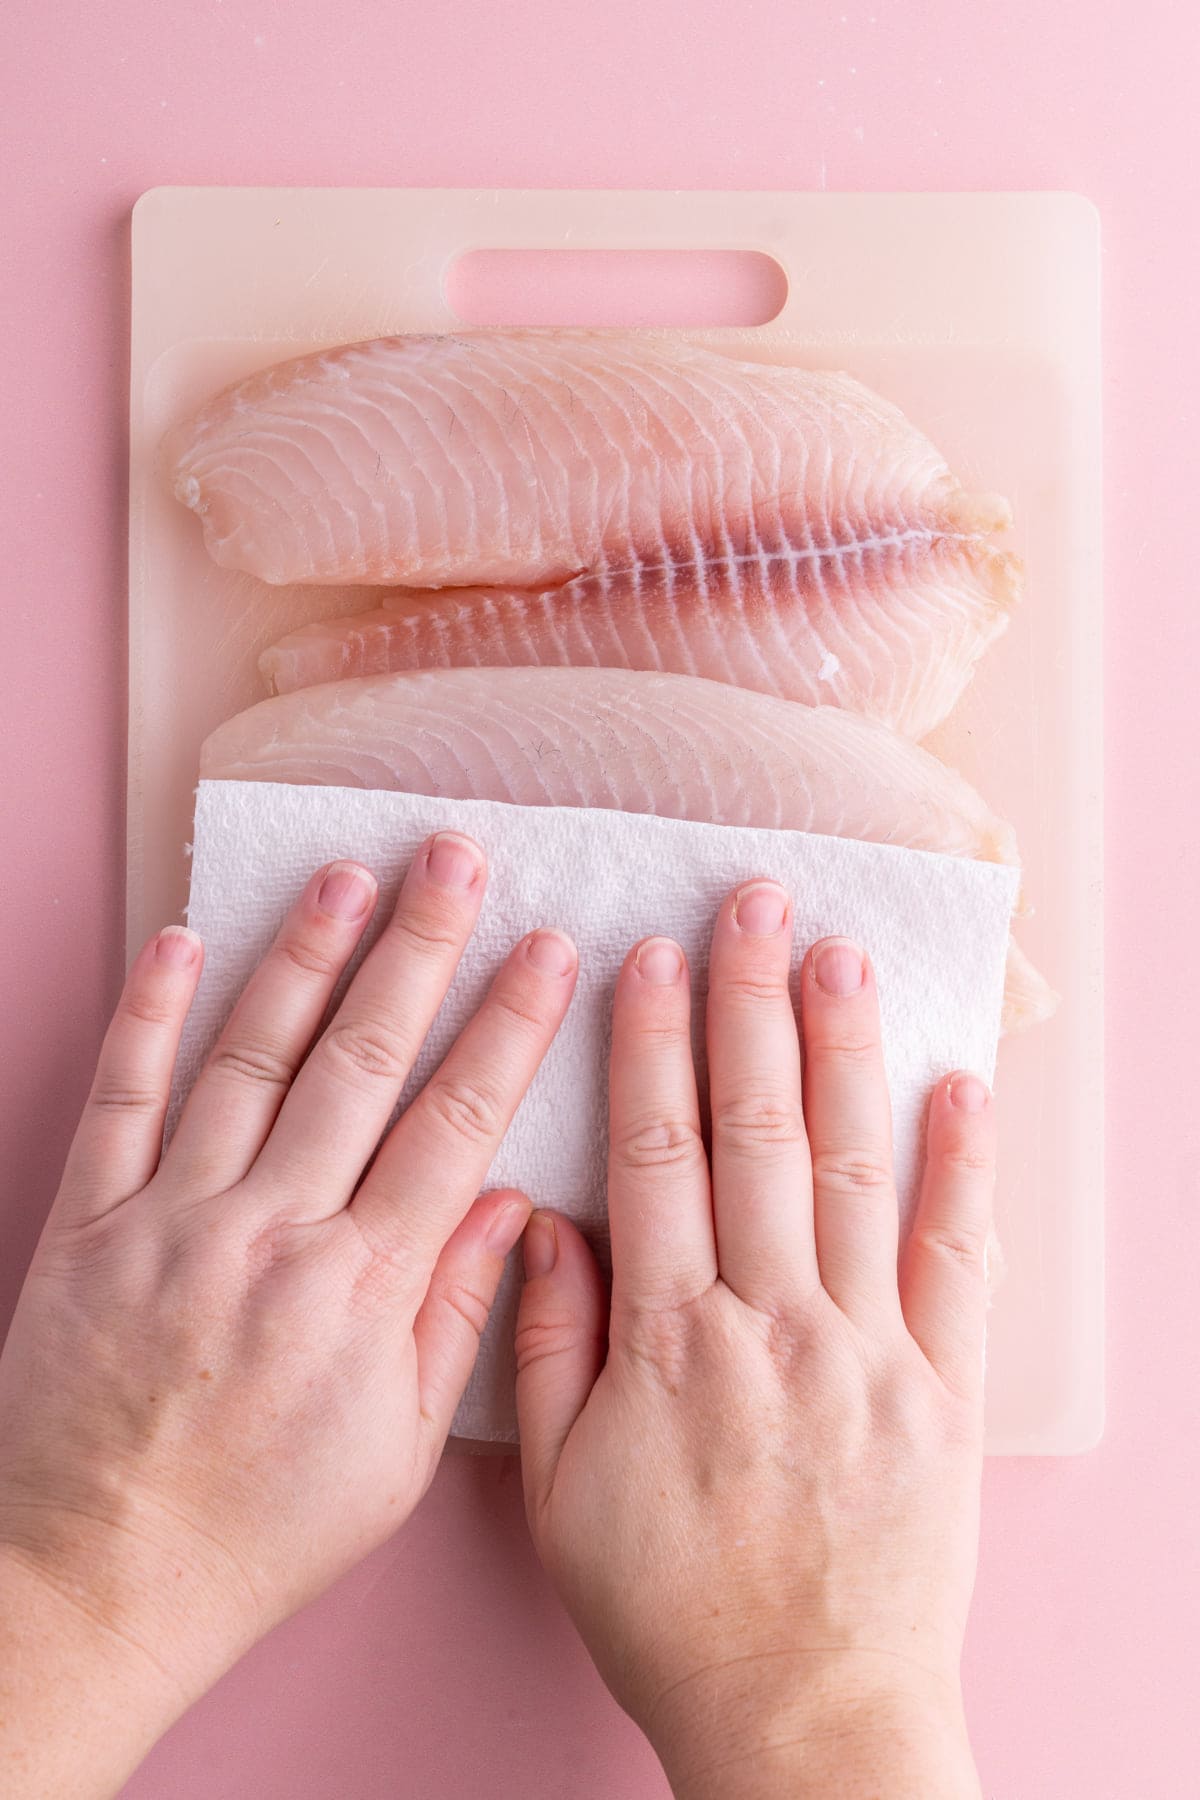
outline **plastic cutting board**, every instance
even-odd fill
[[[1018,828],[1033,914],[1019,937],[1064,997],[1055,1020],[1001,1046],[998,1085],[1004,1131],[997,1220],[1008,1266],[990,1317],[987,1448],[997,1453],[1061,1453],[1090,1447],[1102,1431],[1101,694],[1098,234],[1093,208],[1073,195],[891,195],[208,189],[156,189],[137,204],[133,228],[128,929],[131,947],[183,910],[198,745],[214,724],[261,696],[255,658],[278,635],[319,614],[361,609],[361,590],[272,589],[209,562],[193,519],[173,501],[155,472],[155,448],[168,425],[231,380],[281,358],[349,339],[458,326],[445,293],[447,272],[462,253],[475,249],[748,250],[773,255],[787,275],[787,299],[777,319],[759,328],[693,333],[774,358],[847,369],[894,401],[934,440],[968,488],[1001,490],[1013,500],[1029,589],[1017,616],[932,748],[959,767]]]

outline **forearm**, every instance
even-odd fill
[[[762,1682],[753,1664],[724,1673],[719,1692],[693,1696],[691,1707],[676,1707],[655,1737],[676,1800],[838,1800],[979,1800],[980,1790],[958,1694],[951,1689],[870,1685],[846,1681],[842,1674],[809,1676],[791,1691]]]
[[[21,1556],[0,1552],[0,1795],[43,1800],[109,1800],[193,1697],[143,1647],[97,1613],[86,1596],[52,1580]]]

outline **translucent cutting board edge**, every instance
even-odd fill
[[[1035,912],[1018,935],[1065,997],[1055,1021],[1002,1047],[997,1089],[1005,1128],[997,1213],[1008,1265],[989,1326],[988,1449],[995,1453],[1069,1453],[1090,1448],[1103,1431],[1102,1264],[1101,713],[1098,230],[1094,208],[1075,195],[853,195],[158,188],[141,197],[134,214],[131,458],[128,927],[131,948],[183,908],[198,745],[210,727],[258,696],[257,652],[294,623],[361,606],[361,592],[271,589],[210,564],[192,520],[168,496],[154,471],[154,452],[165,425],[231,378],[305,348],[394,331],[454,329],[442,282],[454,257],[473,247],[748,248],[776,256],[790,279],[785,310],[767,327],[688,334],[741,345],[754,353],[848,368],[900,404],[933,438],[968,484],[1006,491],[1016,510],[1015,542],[1029,569],[1028,597],[935,746],[1017,823]]]

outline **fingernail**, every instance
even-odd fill
[[[978,1113],[984,1111],[989,1101],[989,1090],[985,1083],[971,1073],[952,1077],[949,1088],[950,1103],[957,1109],[969,1113]]]
[[[331,866],[321,883],[317,896],[318,907],[329,916],[348,922],[357,921],[363,917],[373,902],[376,891],[376,882],[368,870],[353,862],[342,862]]]
[[[578,956],[573,942],[558,931],[542,930],[533,934],[526,945],[526,954],[531,963],[541,972],[549,975],[562,976],[568,973],[574,968]]]
[[[656,937],[647,940],[639,946],[635,956],[635,965],[642,978],[652,985],[668,985],[678,980],[683,971],[683,955],[678,945],[668,938]]]
[[[831,940],[818,947],[813,959],[813,972],[817,983],[827,994],[838,997],[847,996],[861,989],[865,976],[864,954],[860,948],[848,940]]]
[[[443,832],[432,838],[427,855],[427,871],[431,879],[438,885],[449,888],[469,889],[482,870],[482,854],[471,840],[452,832]]]
[[[519,1238],[531,1211],[528,1202],[523,1199],[514,1199],[500,1209],[492,1221],[487,1234],[487,1246],[494,1253],[501,1256],[507,1256]]]
[[[523,1244],[524,1265],[526,1278],[532,1278],[548,1274],[554,1269],[558,1254],[558,1244],[556,1226],[552,1214],[534,1210],[525,1229]]]
[[[155,947],[155,960],[167,966],[182,970],[191,967],[195,962],[202,947],[201,940],[197,934],[185,927],[177,925],[168,925],[161,930],[157,937]]]
[[[746,886],[736,894],[733,907],[733,917],[738,927],[748,935],[764,937],[776,934],[783,926],[787,911],[787,895],[776,883],[762,882]]]

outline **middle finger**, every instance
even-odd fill
[[[578,959],[574,944],[557,931],[536,930],[514,949],[496,976],[483,1003],[420,1094],[392,1130],[351,1205],[350,1214],[384,1271],[394,1273],[393,1288],[419,1307],[445,1245],[474,1202],[506,1132],[562,1022],[574,991]]]
[[[712,1122],[714,1204],[721,1275],[747,1304],[768,1309],[812,1291],[817,1281],[811,1203],[810,1167],[802,1104],[800,1042],[789,987],[793,917],[787,892],[773,881],[745,883],[722,907],[714,932],[710,965],[707,1035]]]
[[[625,1313],[681,1306],[709,1289],[718,1276],[708,1168],[703,1143],[690,1028],[690,990],[684,953],[671,939],[647,938],[627,958],[618,979],[613,1004],[610,1074],[608,1194],[612,1263],[614,1324]]]

